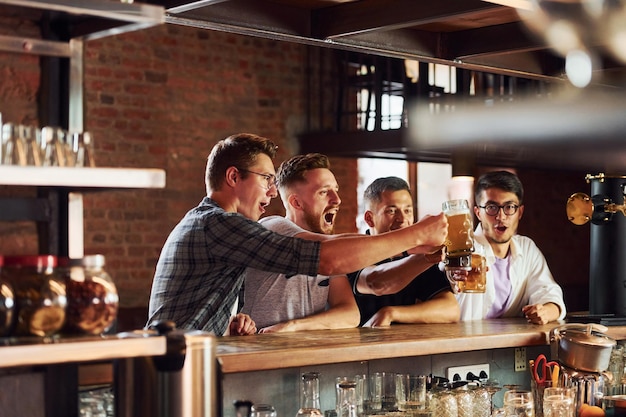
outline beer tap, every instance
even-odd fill
[[[626,183],[620,184],[623,198],[622,204],[617,204],[612,201],[610,197],[600,194],[590,197],[586,194],[581,192],[574,193],[567,199],[566,210],[569,221],[577,225],[583,225],[590,221],[594,224],[599,225],[604,224],[611,221],[614,214],[620,212],[626,217]],[[601,173],[596,176],[587,175],[585,179],[589,183],[591,179],[603,181],[605,175]]]

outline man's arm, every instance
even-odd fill
[[[449,291],[442,291],[429,300],[406,306],[389,306],[381,308],[368,322],[364,324],[364,327],[382,327],[389,326],[393,323],[453,323],[458,321],[460,317],[460,308],[453,294]]]
[[[548,266],[544,255],[531,239],[527,238],[521,241],[524,246],[520,245],[525,251],[524,262],[527,263],[526,282],[526,291],[528,304],[522,308],[522,312],[531,323],[540,324],[548,323],[565,317],[566,311],[562,289],[556,282]]]
[[[369,294],[379,296],[383,295],[394,294],[406,287],[416,276],[425,271],[440,260],[441,256],[425,255],[411,255],[398,260],[364,268],[359,275],[356,287],[357,291],[361,294]]]
[[[259,333],[287,332],[305,330],[352,328],[358,326],[360,319],[360,313],[352,292],[350,284],[346,276],[330,277],[328,301],[329,307],[327,310],[309,316],[280,323],[260,329]]]
[[[522,312],[530,323],[537,324],[546,324],[550,322],[558,320],[560,316],[561,310],[559,306],[555,303],[549,302],[544,304],[527,305],[522,308]]]
[[[321,242],[319,274],[332,276],[349,273],[391,257],[417,246],[429,248],[433,251],[442,246],[447,234],[447,220],[442,213],[436,216],[427,216],[418,222],[408,227],[373,236],[353,236],[332,235]]]

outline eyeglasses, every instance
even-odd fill
[[[492,216],[496,216],[502,208],[505,215],[509,216],[515,214],[520,206],[513,203],[508,203],[504,205],[491,204],[487,204],[484,206],[477,206],[480,208],[484,209],[487,215]]]
[[[248,169],[236,168],[240,171],[249,173],[261,176],[262,177],[266,180],[267,184],[266,190],[267,188],[268,190],[273,186],[277,187],[277,180],[275,175],[271,174],[267,174],[259,173],[254,171],[246,170]]]

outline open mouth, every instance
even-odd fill
[[[337,212],[337,210],[332,210],[334,211],[330,211],[324,214],[324,219],[325,223],[329,225],[333,225],[334,224],[334,220],[336,216]]]
[[[503,225],[499,225],[495,227],[496,230],[500,232],[503,232],[507,230],[507,227]]]

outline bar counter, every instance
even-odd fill
[[[361,328],[266,334],[219,338],[217,349],[217,357],[223,373],[258,371],[324,364],[437,354],[476,350],[548,345],[550,330],[565,323],[554,322],[547,325],[535,325],[527,323],[523,318],[470,321],[449,324],[416,324],[396,325],[386,328]],[[626,339],[626,326],[611,326],[605,334],[617,340]]]

